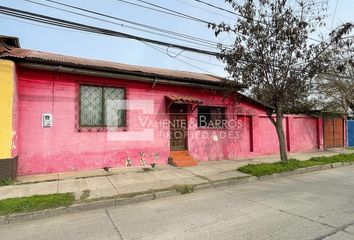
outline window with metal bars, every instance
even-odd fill
[[[225,111],[225,107],[219,107],[203,106],[199,106],[198,109],[198,127],[201,128],[225,128],[226,120]]]
[[[125,95],[125,89],[121,88],[108,87],[96,86],[84,85],[80,85],[80,127],[125,127],[126,125]]]

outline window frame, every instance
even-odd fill
[[[93,84],[79,83],[78,86],[78,112],[77,110],[78,118],[78,124],[79,128],[78,131],[87,130],[89,131],[94,130],[98,131],[117,130],[121,130],[125,131],[127,127],[127,111],[125,108],[124,119],[124,126],[108,126],[103,124],[101,125],[85,125],[81,124],[81,113],[82,109],[81,100],[81,87],[83,86],[90,87],[94,87],[101,88],[102,90],[102,123],[104,122],[105,114],[105,105],[104,88],[111,88],[120,89],[124,90],[123,100],[126,100],[127,91],[125,87],[116,86],[101,84]]]
[[[200,123],[200,116],[199,109],[202,108],[210,108],[208,109],[215,108],[219,108],[223,109],[222,116],[221,122],[222,121],[227,120],[226,113],[227,107],[225,106],[216,106],[204,105],[200,105],[202,106],[198,106],[197,111],[197,125],[198,129],[205,130],[221,129],[226,129],[226,125],[224,124],[221,125],[223,126],[217,127],[213,126],[215,127],[201,126]]]

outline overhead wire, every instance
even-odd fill
[[[215,74],[209,71],[199,67],[193,64],[187,62],[183,60],[176,57],[172,57],[172,58],[185,64],[193,67],[207,73],[214,75]],[[145,44],[153,49],[154,49],[159,52],[161,53],[169,56],[165,51],[160,48],[157,47],[152,44],[146,43]]]
[[[41,27],[53,30],[63,31],[70,32],[81,32],[83,31],[77,30],[72,30],[59,27],[51,27],[41,23],[36,24],[38,23],[27,22],[30,20],[22,20],[11,17],[13,16],[8,17],[4,16],[0,16],[0,18],[6,19],[19,22],[26,24],[30,24],[29,25]],[[184,58],[189,60],[198,62],[204,64],[210,65],[222,68],[226,67],[222,65],[209,62],[183,55],[179,54],[179,57]],[[196,68],[196,66],[192,64],[185,61],[182,62],[195,68]],[[86,32],[82,32],[88,34],[95,34],[97,33]],[[146,44],[148,47],[152,47],[144,42],[142,43]],[[197,69],[204,71],[203,69],[198,67]],[[172,51],[170,51],[170,52],[176,54]],[[180,61],[182,60],[178,59],[176,60]],[[174,56],[170,56],[168,57],[172,57]],[[162,49],[163,51],[163,48],[159,48]],[[156,48],[158,47],[156,46],[155,46]],[[157,50],[154,48],[153,48],[153,49]]]
[[[253,21],[257,22],[263,25],[266,25],[271,26],[268,24],[266,24],[262,22],[259,20],[253,18],[247,17],[232,11],[228,10],[224,8],[219,7],[213,4],[211,4],[207,2],[200,0],[192,0],[194,1],[208,6],[222,11],[227,12],[236,16],[240,17]],[[317,42],[321,42],[323,41],[310,37],[309,38],[309,39]]]
[[[165,7],[161,6],[162,5],[155,4],[142,0],[135,0],[146,5],[144,5],[124,0],[114,0],[120,2],[139,7],[144,8],[162,13],[172,15],[181,18],[205,24],[210,27],[211,26],[217,26],[217,24],[213,22],[203,19],[187,14]],[[229,27],[230,31],[238,35],[244,36],[242,33],[238,32],[236,28],[233,28]],[[148,6],[153,6],[151,7]]]
[[[212,4],[201,0],[192,0],[194,1],[208,6],[222,11],[235,15],[238,15],[235,12],[228,10],[224,8],[222,8],[218,6]]]
[[[209,22],[205,20],[194,18],[196,17],[189,16],[185,14],[173,13],[172,11],[168,10],[161,10],[162,8],[159,9],[155,7],[151,7],[144,5],[143,5],[136,3],[124,0],[116,0],[114,1],[120,2],[131,5],[139,7],[162,13],[175,16],[177,17],[191,20],[208,24]]]
[[[218,13],[214,11],[209,10],[205,8],[200,7],[196,5],[190,3],[190,0],[174,0],[182,4],[187,5],[200,10],[216,15],[218,15],[218,16],[232,20],[234,20],[234,18],[233,17],[224,15],[225,14]]]
[[[34,21],[44,23],[51,25],[69,28],[71,29],[97,33],[105,35],[124,38],[133,39],[140,41],[148,42],[153,43],[158,45],[174,47],[188,51],[200,53],[215,56],[220,56],[220,53],[207,50],[173,43],[139,36],[133,34],[129,34],[121,32],[93,26],[74,22],[44,15],[25,11],[6,7],[0,5],[0,13],[6,15]]]
[[[209,24],[213,24],[212,22],[196,17],[195,17],[191,15],[180,12],[166,7],[164,7],[160,5],[152,3],[142,0],[135,0],[137,1],[145,4],[148,5],[161,9],[165,10],[172,13],[182,16],[186,18],[188,18],[192,20],[201,22],[202,23]]]
[[[73,22],[61,19],[51,17],[43,15],[10,8],[0,6],[0,13],[7,15],[29,20],[66,28],[100,34],[117,37],[119,37],[138,40],[138,41],[150,43],[159,45],[167,47],[172,47],[181,49],[187,51],[219,57],[220,57],[222,53],[209,51],[204,49],[195,48],[167,42],[142,37],[134,35],[102,28],[92,26]],[[241,61],[247,61],[246,59]],[[117,1],[123,1],[119,0]]]
[[[83,8],[67,4],[64,4],[57,1],[51,0],[43,0],[45,1],[57,4],[75,9],[82,11],[88,12],[93,14],[109,18],[125,22],[135,25],[152,29],[153,30],[160,31],[165,33],[174,34],[178,36],[184,37],[192,39],[199,41],[203,41],[208,42],[215,44],[217,44],[217,42],[212,41],[189,35],[165,29],[152,26],[145,24],[140,23],[125,19],[116,17],[111,15],[105,14],[95,11],[90,10]]]
[[[146,5],[142,5],[137,3],[131,2],[124,0],[114,0],[116,1],[125,3],[131,5],[143,8],[146,8],[155,11],[163,13],[172,15],[178,17],[194,21],[203,23],[208,25],[209,26],[215,26],[218,24],[199,18],[195,17],[191,15],[187,14],[177,11],[171,9],[160,5],[148,2],[144,0],[135,0]],[[258,23],[263,25],[267,25],[271,26],[268,24],[266,24],[259,20],[245,16],[241,14],[227,10],[235,15]],[[230,26],[230,30],[234,33],[241,36],[246,36],[231,27]],[[314,41],[321,42],[321,40],[319,40],[309,37],[309,39]],[[200,1],[198,2],[202,2],[206,3],[204,1]],[[153,7],[148,7],[151,6]]]
[[[337,11],[338,3],[340,1],[336,0],[335,8],[334,11],[331,24],[331,29],[333,29],[333,27],[335,16]]]
[[[216,48],[218,43],[208,40],[184,34],[182,34],[167,30],[149,26],[144,24],[142,24],[127,20],[104,14],[86,9],[78,7],[49,0],[43,0],[49,2],[50,2],[71,8],[72,9],[77,9],[81,11],[88,12],[97,15],[103,16],[112,19],[120,21],[128,22],[128,23],[144,27],[145,28],[153,30],[158,32],[154,32],[147,30],[124,24],[115,22],[101,18],[96,17],[88,15],[61,8],[38,2],[33,0],[22,0],[24,1],[54,9],[89,18],[105,22],[127,28],[144,32],[161,36],[174,39],[191,43],[201,45],[203,45],[207,47]],[[160,32],[167,33],[165,34],[158,33]],[[170,34],[172,36],[166,35],[166,34]]]

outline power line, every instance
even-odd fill
[[[216,24],[206,20],[199,18],[186,14],[167,8],[159,5],[147,2],[143,0],[136,0],[136,1],[147,4],[148,5],[154,7],[150,7],[143,5],[135,3],[129,2],[125,0],[114,0],[117,1],[122,2],[131,5],[149,9],[155,11],[160,12],[182,18],[194,21],[199,22],[213,26],[217,25]],[[270,24],[266,24],[262,22],[259,20],[245,16],[242,15],[225,9],[223,9],[235,15],[251,21],[253,21],[263,25],[271,26]],[[229,29],[234,33],[238,35],[244,36],[243,34],[239,32],[235,29]],[[309,39],[315,41],[320,42],[322,41],[309,37]],[[201,2],[205,3],[207,2],[199,1],[197,2]],[[219,7],[212,5],[217,8]],[[159,10],[162,9],[164,10]]]
[[[177,14],[184,17],[189,18],[192,20],[193,20],[208,24],[215,25],[215,23],[199,18],[183,13],[167,8],[160,5],[151,3],[144,0],[135,0],[137,1],[154,7],[165,10],[172,13]],[[213,6],[215,8],[221,9],[228,12],[233,14],[234,15],[239,16],[246,19],[249,19],[249,18],[240,14],[221,8],[218,7],[214,5],[207,3],[203,1],[197,1],[197,2],[205,4],[209,6]],[[115,0],[117,1],[126,2],[128,1],[122,0]],[[260,21],[253,19],[251,19],[253,21],[260,22]],[[236,32],[235,29],[234,31]]]
[[[336,0],[335,10],[334,11],[331,24],[331,29],[333,29],[333,26],[336,13],[338,5],[338,0]]]
[[[60,8],[52,6],[45,4],[40,3],[30,0],[23,0],[34,4],[36,4],[48,7],[54,9],[77,15],[86,17],[97,20],[109,23],[123,27],[129,28],[135,30],[157,35],[159,36],[171,38],[177,40],[183,41],[191,43],[196,44],[196,42],[187,40],[181,38],[168,36],[168,35],[157,33],[139,28],[134,27],[127,25],[107,20],[100,18],[94,17],[87,15]],[[199,44],[207,47],[216,47],[204,44]]]
[[[354,40],[354,35],[350,36],[344,37],[341,39],[346,39],[353,38]]]
[[[70,32],[81,32],[78,30],[73,30],[54,27],[47,26],[40,23],[39,24],[28,22],[26,21],[28,20],[13,19],[12,17],[8,17],[2,16],[0,18],[6,19],[19,22],[26,24],[32,25],[33,26],[42,27],[54,30]],[[225,66],[218,64],[216,64],[198,59],[194,58],[188,56],[180,55],[180,57],[190,60],[218,67],[222,68],[226,67]],[[211,73],[196,66],[192,64],[185,61],[182,62],[200,70],[205,71],[208,73]],[[94,34],[96,33],[85,32],[83,33],[90,34]],[[152,47],[146,43],[142,42],[145,44],[150,47]],[[177,59],[178,61],[182,61],[183,60]],[[170,51],[173,53],[175,52]],[[162,48],[161,48],[159,49],[164,49]]]
[[[151,6],[165,10],[172,13],[177,14],[184,17],[207,24],[214,24],[210,22],[206,20],[205,20],[183,13],[177,11],[164,7],[157,4],[155,4],[142,0],[135,0],[137,1]]]
[[[208,6],[222,11],[233,14],[233,15],[237,15],[235,12],[225,9],[209,3],[201,0],[192,0],[194,1]]]
[[[71,32],[75,33],[82,32],[79,30],[75,30],[67,29],[60,27],[54,27],[46,26],[45,24],[41,23],[34,23],[29,21],[31,20],[25,20],[17,19],[16,17],[10,16],[0,16],[0,18],[5,19],[12,21],[14,21],[26,24],[33,26],[45,28],[53,30],[68,32]],[[94,34],[96,33],[84,32],[82,33],[87,34]]]
[[[112,19],[129,23],[135,25],[140,26],[147,29],[172,35],[170,36],[163,34],[149,31],[139,28],[127,25],[120,23],[113,22],[105,19],[99,18],[84,14],[72,11],[57,7],[42,3],[37,2],[32,0],[23,0],[35,4],[62,11],[85,17],[90,18],[101,21],[106,22],[123,27],[125,27],[136,30],[146,32],[152,34],[184,41],[191,43],[200,45],[202,44],[207,47],[211,47],[216,48],[218,43],[208,40],[176,32],[147,25],[128,20],[97,12],[67,4],[64,4],[56,1],[48,0],[43,0],[45,1],[53,3],[73,9],[94,14],[100,16]]]
[[[16,9],[0,6],[0,14],[2,14],[15,17],[33,21],[47,24],[81,31],[99,34],[104,35],[124,38],[137,40],[141,42],[150,43],[167,47],[172,47],[181,49],[187,51],[214,56],[217,57],[221,57],[222,55],[221,53],[209,51],[207,50],[185,46],[157,40],[142,37],[117,31],[92,26],[78,23],[56,18],[34,13],[29,12]],[[241,62],[247,62],[250,60],[242,59]],[[280,67],[279,65],[275,67]]]
[[[74,22],[43,15],[29,12],[11,8],[0,6],[0,14],[6,15],[38,22],[56,26],[77,30],[94,33],[110,36],[118,37],[137,40],[139,41],[146,42],[168,47],[172,47],[181,49],[187,51],[199,53],[214,56],[220,56],[220,53],[202,49],[181,45],[163,41],[147,38],[112,30],[92,26]]]
[[[110,15],[104,14],[94,11],[89,10],[84,8],[76,7],[71,5],[65,4],[52,0],[44,0],[46,1],[58,4],[79,10],[87,12],[101,16],[117,20],[129,23],[135,25],[152,29],[153,30],[160,31],[165,33],[174,34],[178,36],[189,38],[199,41],[203,41],[208,42],[215,44],[217,44],[216,42],[208,40],[193,36],[176,32],[169,30],[164,29],[148,25],[132,21],[120,18]]]
[[[200,7],[192,4],[188,2],[186,2],[182,0],[174,0],[182,4],[187,5],[200,10],[210,13],[226,18],[232,20],[233,20],[235,19],[230,16],[227,16],[216,12],[214,11],[209,10],[205,8]],[[186,1],[191,1],[189,0],[188,0]]]
[[[155,47],[160,49],[160,50],[165,52],[165,54],[172,58],[177,58],[179,57],[187,59],[198,62],[205,64],[211,65],[223,68],[226,67],[222,65],[209,62],[198,59],[183,55],[181,54],[185,51],[182,50],[181,52],[177,53],[173,51],[171,51],[167,48],[168,49],[165,49],[161,47],[155,46]],[[174,56],[170,54],[171,53],[175,54]]]
[[[173,10],[159,5],[147,2],[143,0],[136,0],[136,1],[147,4],[149,6],[143,5],[137,3],[133,3],[125,0],[114,0],[117,1],[122,2],[127,4],[144,8],[159,12],[166,14],[175,16],[181,18],[193,21],[198,22],[205,24],[209,26],[216,26],[217,24],[200,18]],[[236,34],[244,36],[239,32],[237,30],[230,27],[230,31],[231,31]],[[151,6],[154,6],[152,7],[148,7]]]
[[[272,26],[264,23],[259,20],[252,18],[244,16],[240,14],[234,12],[217,6],[201,0],[192,0],[194,1],[208,6],[222,11],[227,12],[236,16],[240,17],[253,21],[257,22],[263,25],[265,25]],[[315,41],[320,42],[322,41],[309,37],[309,39]]]
[[[83,8],[67,4],[62,3],[52,0],[43,0],[45,1],[68,7],[74,9],[86,12],[105,17],[129,23],[135,25],[169,34],[189,39],[198,41],[199,46],[201,42],[212,45],[215,44],[215,45],[219,44],[219,43],[204,39],[168,30],[151,26],[144,24],[120,18],[90,10]],[[121,24],[113,23],[113,22],[78,13],[58,8],[45,4],[36,2],[32,0],[23,0],[25,1],[40,5],[75,14],[91,18],[98,20],[107,22],[124,27],[125,27],[162,36],[169,37],[165,35],[162,35],[148,31]],[[173,11],[167,8],[141,0],[136,0],[153,6],[154,6],[171,11]],[[142,7],[146,7],[141,5],[128,2],[124,0],[115,0],[122,2]],[[318,42],[324,42],[320,40],[309,37],[308,39]],[[235,15],[240,16],[244,18],[249,19],[248,17],[243,16],[239,14],[234,13]],[[208,24],[214,24],[201,19],[200,20]],[[221,48],[223,46],[230,47],[230,45],[226,45],[220,44]],[[184,14],[180,13],[186,16],[189,16],[193,18],[198,19],[189,15]],[[250,19],[253,21],[260,22],[260,21],[254,19]],[[152,8],[148,9],[160,11],[159,10]],[[198,0],[194,0],[198,2],[202,2],[204,1]],[[233,31],[235,33],[241,35],[240,33]],[[180,39],[176,39],[178,40],[187,41]],[[264,25],[268,25],[263,23],[262,23]],[[179,12],[174,11],[176,13]],[[234,12],[228,11],[232,13]],[[215,47],[217,46],[212,46]]]
[[[208,22],[208,21],[192,17],[185,14],[175,13],[173,13],[171,9],[171,12],[170,10],[166,11],[151,7],[143,5],[136,3],[131,2],[124,0],[114,0],[116,1],[124,3],[135,6],[151,10],[162,13],[166,14],[171,15],[185,19],[191,20],[194,21],[201,22],[207,24],[211,22]],[[161,7],[160,7],[161,9],[163,8]]]
[[[240,14],[217,6],[201,0],[192,0],[194,1],[208,6],[225,12],[229,13],[242,18],[253,21],[263,24],[262,23],[261,21],[250,17],[244,16]]]
[[[195,61],[206,64],[211,65],[218,67],[225,68],[225,66],[218,64],[216,64],[205,61],[198,59],[197,59],[183,55],[182,55],[179,57],[185,58],[190,60]]]
[[[193,64],[187,62],[176,57],[172,57],[165,52],[165,51],[160,48],[158,48],[158,47],[148,43],[145,43],[145,44],[153,49],[154,49],[159,52],[168,56],[175,59],[176,60],[182,62],[187,65],[191,66],[204,72],[214,75],[215,74],[211,72],[197,66]]]

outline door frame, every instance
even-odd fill
[[[188,149],[188,104],[184,104],[174,103],[170,105],[169,112],[169,117],[170,125],[169,123],[170,131],[171,134],[171,126],[172,122],[171,117],[172,114],[178,114],[178,112],[173,112],[172,109],[177,106],[183,106],[184,110],[183,112],[185,115],[185,119],[184,119],[186,123],[186,127],[184,133],[185,134],[184,147],[183,149],[173,149],[172,146],[171,142],[172,138],[170,134],[170,151],[187,151]]]

